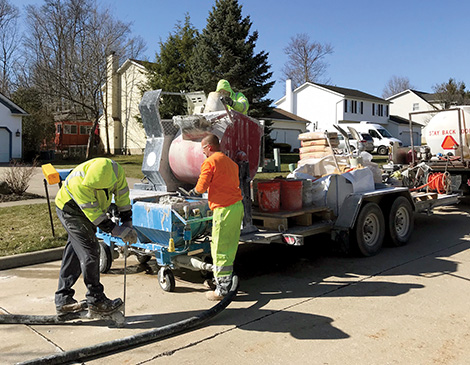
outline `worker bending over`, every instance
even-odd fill
[[[97,227],[104,231],[122,239],[126,242],[135,243],[138,237],[132,226],[132,213],[129,196],[129,190],[123,169],[119,164],[108,158],[96,158],[78,165],[68,176],[58,193],[55,200],[57,214],[60,220],[68,234],[68,240],[64,250],[59,277],[58,289],[55,294],[55,300],[57,315],[63,315],[69,313],[78,312],[87,308],[92,312],[99,314],[109,314],[119,309],[123,303],[120,298],[109,300],[104,293],[104,288],[100,281],[99,263],[100,259],[100,250],[98,241],[95,235]],[[73,297],[75,292],[72,288],[79,277],[82,273],[84,282],[87,288],[86,301],[77,302]],[[118,209],[122,225],[116,225],[107,214],[108,209],[112,201],[113,197]]]
[[[218,83],[216,91],[220,93],[222,97],[222,102],[227,105],[229,109],[232,109],[236,111],[246,115],[248,111],[249,105],[248,101],[244,94],[240,92],[234,92],[231,88],[230,84],[227,80],[221,79]]]
[[[206,158],[202,164],[199,178],[195,188],[191,190],[191,194],[201,194],[208,191],[208,199],[209,207],[213,212],[211,254],[213,261],[213,271],[216,285],[215,290],[205,293],[208,300],[220,300],[228,293],[231,286],[233,271],[233,266],[238,247],[242,220],[244,211],[241,191],[239,187],[239,173],[237,164],[220,151],[220,144],[217,136],[210,134],[202,139],[201,146]]]

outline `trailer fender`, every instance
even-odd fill
[[[342,230],[347,230],[353,227],[357,218],[360,209],[362,204],[363,198],[363,194],[352,194],[347,196],[344,201],[339,212],[338,217],[335,224],[335,228]]]

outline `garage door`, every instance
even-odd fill
[[[10,143],[11,143],[10,139],[10,135],[9,131],[5,128],[0,128],[0,163],[5,162],[9,162],[10,160],[10,149],[11,151]]]

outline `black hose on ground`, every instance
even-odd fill
[[[68,351],[61,353],[35,359],[20,363],[21,364],[62,364],[80,361],[84,361],[103,356],[107,354],[114,353],[147,344],[163,338],[178,334],[193,328],[212,318],[226,308],[231,302],[236,295],[238,284],[238,277],[234,275],[232,281],[232,285],[228,294],[216,305],[200,314],[181,321],[138,334],[106,342],[101,343],[91,346]]]

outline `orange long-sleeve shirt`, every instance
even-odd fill
[[[216,152],[203,161],[199,178],[195,188],[199,194],[208,191],[208,202],[211,210],[221,207],[226,207],[231,205],[242,199],[241,191],[239,187],[239,174],[238,165],[222,152]]]

